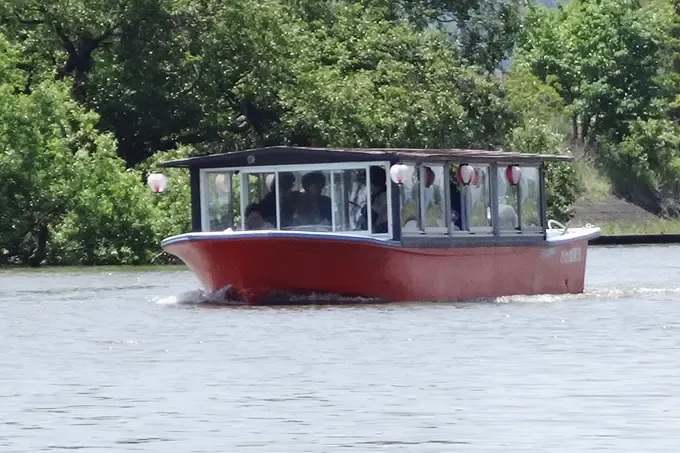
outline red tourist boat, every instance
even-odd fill
[[[190,171],[193,232],[170,237],[162,241],[162,249],[184,261],[209,293],[230,287],[230,295],[248,303],[262,303],[275,294],[329,294],[394,301],[453,301],[515,295],[579,293],[583,291],[588,240],[600,236],[599,228],[568,228],[546,218],[545,162],[570,161],[569,156],[449,149],[354,149],[287,147],[271,147],[164,162],[160,166],[186,168]],[[163,190],[165,177],[157,172],[148,179],[155,191]]]

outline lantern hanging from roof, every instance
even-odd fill
[[[508,182],[512,185],[517,185],[520,181],[522,174],[521,168],[515,165],[511,165],[506,168],[505,173],[506,178]]]
[[[400,185],[404,183],[408,175],[410,169],[406,165],[402,163],[394,164],[390,169],[390,176],[393,182]]]
[[[160,173],[151,173],[147,179],[147,183],[153,192],[158,193],[163,192],[167,186],[168,178],[164,174]]]
[[[430,167],[426,166],[424,167],[425,171],[425,187],[428,188],[434,183],[435,179],[435,173]]]
[[[222,173],[221,173],[217,175],[215,179],[215,183],[217,188],[220,192],[228,192],[230,188],[229,179],[228,179],[226,174]]]
[[[472,166],[467,164],[463,164],[458,167],[456,174],[458,180],[461,184],[466,185],[470,184],[472,181],[476,170]]]

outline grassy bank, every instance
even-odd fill
[[[665,234],[680,234],[680,219],[668,219],[659,217],[613,195],[612,185],[608,178],[591,165],[578,160],[575,165],[584,191],[574,206],[575,215],[570,224],[575,226],[590,223],[601,228],[602,235],[648,234],[652,235]]]
[[[680,219],[675,219],[671,220],[665,219],[658,219],[658,220],[633,223],[620,221],[606,222],[600,225],[602,235],[651,234],[649,235],[670,234],[680,234]]]

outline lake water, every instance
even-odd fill
[[[84,451],[205,452],[502,452],[553,451],[669,452],[680,450],[680,247],[590,248],[585,295],[513,297],[488,302],[449,304],[407,304],[239,308],[211,307],[196,302],[197,280],[184,268],[138,271],[127,269],[0,271],[0,452]]]

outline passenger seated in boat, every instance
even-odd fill
[[[332,220],[331,207],[331,199],[327,196],[321,194],[326,184],[326,179],[322,172],[311,172],[304,175],[301,181],[304,191],[298,198],[293,218],[294,225],[330,225]]]
[[[376,166],[370,166],[370,180],[371,184],[370,191],[371,195],[372,225],[372,231],[375,233],[388,233],[387,206],[387,202],[386,173],[384,168]],[[359,224],[359,229],[367,229],[367,206],[363,206],[361,217]]]
[[[252,203],[246,207],[245,212],[245,230],[256,230],[275,229],[275,227],[270,223],[264,220],[260,206],[256,203]]]
[[[289,226],[292,222],[292,218],[297,198],[300,194],[298,191],[293,191],[292,189],[296,179],[294,174],[290,172],[279,172],[280,182],[279,190],[281,201],[281,227]],[[263,219],[271,224],[276,224],[276,181],[274,178],[269,187],[269,191],[262,199],[259,204],[261,208]]]

